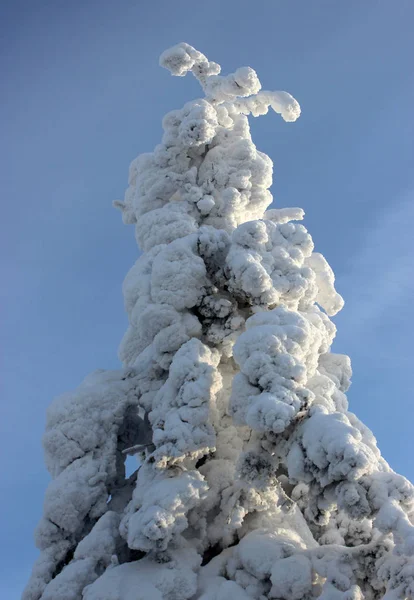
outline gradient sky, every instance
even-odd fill
[[[274,194],[276,206],[302,206],[306,212],[305,224],[337,275],[337,288],[347,301],[343,312],[334,319],[339,329],[334,350],[352,355],[354,375],[349,397],[352,410],[374,431],[383,454],[394,468],[414,481],[413,448],[413,351],[414,251],[412,237],[414,217],[414,120],[413,36],[414,4],[411,0],[310,0],[210,0],[205,2],[122,0],[8,0],[0,7],[1,131],[1,172],[3,204],[1,226],[2,390],[0,446],[2,454],[0,509],[2,532],[0,598],[18,600],[37,554],[31,536],[40,515],[48,476],[43,465],[41,442],[46,408],[53,397],[76,386],[93,369],[118,367],[116,349],[126,327],[121,291],[122,279],[138,255],[132,228],[122,225],[120,214],[111,207],[112,200],[124,197],[129,162],[139,153],[151,150],[161,137],[161,117],[199,94],[198,84],[191,78],[173,78],[158,66],[158,55],[167,47],[185,40],[222,65],[224,74],[246,64],[256,69],[265,89],[286,89],[298,99],[304,112],[297,123],[287,124],[274,114],[252,121],[254,140],[275,161]]]

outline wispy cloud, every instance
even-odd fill
[[[389,205],[388,209],[377,217],[373,226],[368,230],[362,244],[350,257],[344,274],[337,279],[337,289],[344,295],[346,303],[344,310],[337,322],[341,338],[348,345],[353,338],[352,345],[361,342],[362,337],[371,336],[378,333],[379,328],[385,327],[403,319],[404,314],[410,310],[414,300],[414,191],[404,195],[400,200]],[[408,321],[407,326],[411,326]]]

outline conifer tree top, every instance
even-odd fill
[[[137,241],[143,252],[125,278],[123,290],[129,325],[118,351],[124,367],[118,371],[93,373],[73,392],[56,399],[49,409],[44,443],[47,465],[53,479],[45,495],[44,515],[35,534],[40,554],[23,600],[265,600],[410,599],[414,597],[414,487],[403,477],[395,474],[380,454],[373,434],[349,410],[345,393],[350,385],[351,367],[349,357],[330,352],[336,329],[331,319],[344,305],[335,289],[333,271],[302,224],[303,212],[300,208],[271,208],[272,160],[257,149],[251,138],[248,117],[266,114],[270,107],[290,123],[300,117],[299,103],[287,92],[263,92],[255,71],[247,66],[223,77],[218,65],[184,42],[161,54],[160,64],[179,77],[191,71],[201,84],[206,96],[164,116],[162,142],[151,152],[132,161],[124,200],[116,203],[126,223],[134,224]],[[138,455],[137,471],[126,479],[124,464],[126,453]]]

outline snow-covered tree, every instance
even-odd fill
[[[272,161],[251,142],[248,117],[266,114],[270,107],[289,122],[300,116],[300,106],[289,93],[263,91],[255,71],[247,67],[221,77],[219,66],[184,42],[162,54],[160,64],[181,77],[192,71],[206,95],[165,116],[163,141],[153,151],[132,161],[125,201],[116,203],[126,223],[134,223],[137,241],[143,252],[124,280],[123,292],[130,325],[119,348],[123,369],[93,372],[76,391],[57,399],[49,409],[44,444],[47,466],[53,479],[45,495],[44,514],[35,536],[41,553],[23,597],[27,600],[216,600],[387,599],[414,598],[414,487],[389,467],[380,454],[374,436],[348,409],[346,395],[352,371],[348,357],[329,352],[336,331],[331,318],[344,304],[334,288],[334,274],[323,256],[315,251],[311,237],[300,223],[304,212],[298,208],[271,208]],[[126,479],[124,464],[127,453],[138,456],[136,473]]]

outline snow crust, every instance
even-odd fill
[[[349,410],[346,396],[352,372],[349,358],[330,351],[336,330],[330,319],[344,306],[334,286],[334,273],[323,256],[315,251],[312,238],[303,225],[296,223],[305,216],[301,208],[271,208],[272,161],[255,147],[250,135],[248,116],[266,115],[270,107],[288,123],[300,116],[300,106],[289,93],[263,91],[255,71],[247,66],[223,77],[220,66],[184,42],[162,53],[159,63],[177,77],[191,72],[199,81],[206,95],[164,116],[162,142],[151,152],[132,160],[125,200],[116,202],[125,223],[134,224],[136,239],[143,252],[124,280],[123,291],[129,326],[119,348],[122,370],[92,373],[74,392],[56,399],[49,409],[44,440],[45,458],[52,480],[45,494],[44,514],[35,536],[41,553],[22,599],[27,600],[222,600],[399,599],[414,598],[413,485],[392,471],[380,454],[373,434]],[[129,478],[125,478],[125,454],[137,454],[137,471]]]

